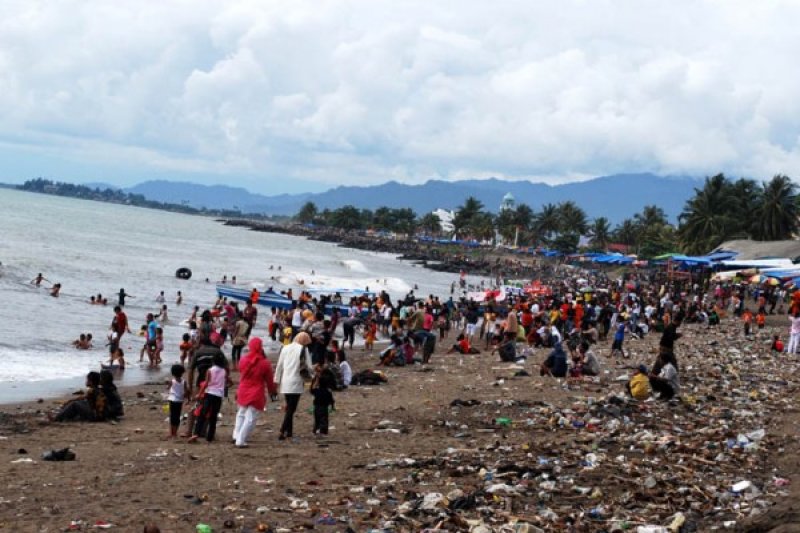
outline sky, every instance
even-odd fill
[[[73,182],[104,182],[125,187],[151,178],[235,185],[263,193],[320,191],[337,185],[495,177],[561,183],[622,172],[701,176],[719,173],[765,179],[780,173],[800,178],[800,74],[796,56],[800,46],[800,1],[686,0],[429,1],[379,0],[205,1],[5,0],[0,8],[0,182],[19,182],[38,176]]]

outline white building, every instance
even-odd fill
[[[515,200],[514,196],[509,192],[503,197],[502,202],[499,208],[499,211],[512,210],[516,209]]]
[[[441,231],[446,234],[451,234],[454,230],[453,220],[455,215],[455,211],[450,211],[440,208],[433,211],[433,214],[439,218]]]

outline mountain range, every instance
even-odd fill
[[[646,205],[654,204],[661,207],[671,221],[675,222],[685,203],[694,193],[694,188],[703,185],[700,179],[683,176],[660,176],[652,174],[617,174],[560,185],[496,179],[451,181],[431,180],[419,185],[402,184],[394,181],[372,186],[339,186],[322,193],[285,194],[270,196],[250,192],[243,188],[220,185],[209,186],[185,182],[162,181],[147,181],[124,190],[156,201],[183,204],[199,208],[237,209],[245,213],[260,213],[278,215],[294,215],[306,201],[313,201],[320,210],[327,208],[334,209],[350,204],[360,208],[374,209],[381,206],[396,208],[410,207],[419,215],[439,208],[455,209],[470,196],[477,197],[490,211],[497,212],[506,193],[511,193],[517,203],[525,203],[537,211],[545,204],[573,200],[585,210],[589,218],[605,216],[614,224],[638,212]],[[94,183],[89,185],[104,188],[106,184]]]

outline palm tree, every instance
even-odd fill
[[[498,214],[495,220],[498,232],[505,243],[512,243],[517,230],[516,218],[516,214],[515,210],[507,209],[503,209]]]
[[[559,223],[558,209],[553,203],[548,203],[543,206],[542,211],[536,214],[533,225],[533,228],[538,238],[537,240],[541,240],[546,242],[550,240],[554,234],[558,232],[560,224]]]
[[[589,233],[592,237],[591,241],[592,247],[600,250],[604,250],[607,248],[610,237],[611,230],[609,220],[605,217],[597,217],[593,222],[589,230]]]
[[[736,213],[735,229],[731,233],[741,235],[747,239],[755,233],[754,229],[756,226],[756,209],[759,203],[755,200],[760,197],[761,188],[755,180],[740,178],[729,185],[728,192],[728,200],[732,208]]]
[[[655,205],[648,205],[643,208],[641,213],[634,214],[634,220],[642,229],[653,226],[661,226],[667,224],[667,218],[663,209]]]
[[[441,233],[441,221],[439,217],[432,212],[423,216],[420,220],[418,226],[421,229],[427,234],[432,235],[437,235]]]
[[[769,182],[762,184],[758,202],[754,211],[755,218],[753,230],[753,236],[760,240],[778,240],[791,238],[798,230],[798,217],[800,213],[798,206],[797,186],[785,175],[776,175]]]
[[[471,195],[465,200],[464,204],[457,209],[453,220],[454,232],[460,238],[465,231],[469,231],[469,227],[475,217],[483,211],[484,207],[483,203]]]
[[[566,201],[559,204],[558,208],[559,218],[559,227],[560,233],[582,235],[586,233],[588,229],[587,217],[583,209],[578,206],[574,201]]]
[[[688,201],[679,217],[680,225],[678,232],[679,241],[684,251],[691,254],[702,254],[708,252],[735,233],[736,225],[730,205],[727,201],[729,197],[727,192],[707,179],[705,187],[701,190],[696,190],[696,195]]]
[[[526,230],[532,227],[535,220],[535,214],[532,208],[526,204],[522,203],[516,206],[516,208],[514,213],[515,223],[521,230]]]
[[[308,201],[302,206],[300,210],[295,216],[296,220],[301,223],[306,224],[312,223],[316,220],[319,215],[318,209],[315,203],[311,201]]]
[[[630,219],[625,219],[623,222],[617,225],[613,232],[613,238],[616,242],[630,246],[635,246],[638,233],[636,223]]]
[[[470,226],[470,232],[474,238],[481,240],[493,240],[495,233],[494,217],[490,213],[484,212],[479,212],[472,220]]]

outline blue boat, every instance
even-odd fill
[[[267,307],[273,307],[284,310],[291,309],[293,305],[293,301],[285,296],[273,291],[259,292],[258,304]],[[220,296],[241,301],[250,301],[251,297],[251,290],[247,289],[239,288],[219,283],[216,287],[216,293]]]
[[[258,306],[273,307],[282,310],[292,309],[296,305],[294,301],[281,294],[267,290],[269,291],[259,292]],[[216,291],[218,295],[227,298],[246,302],[251,300],[251,290],[224,284],[216,284]],[[350,306],[343,304],[328,304],[325,308],[325,313],[330,316],[336,308],[339,310],[341,316],[345,317],[350,315]]]

